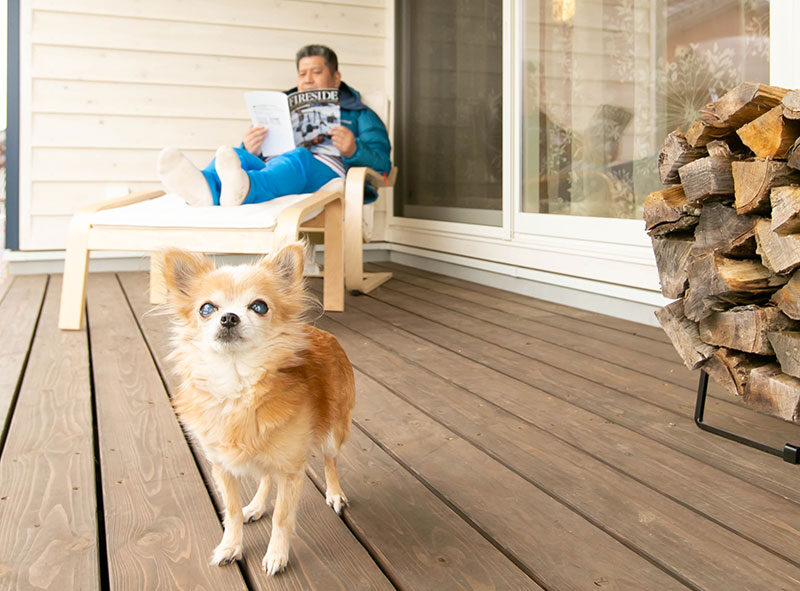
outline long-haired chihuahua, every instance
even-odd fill
[[[347,501],[339,483],[335,459],[348,436],[355,397],[353,370],[346,354],[333,336],[304,322],[311,298],[306,293],[302,277],[304,260],[302,244],[292,243],[255,264],[217,267],[205,256],[174,249],[163,251],[162,270],[168,290],[167,308],[173,319],[173,362],[182,382],[173,398],[174,406],[189,434],[199,442],[212,465],[213,476],[224,501],[224,534],[213,554],[210,564],[223,565],[241,558],[243,523],[258,520],[265,512],[273,477],[277,482],[271,537],[261,566],[271,576],[283,570],[287,564],[307,457],[311,449],[320,448],[324,459],[327,503],[339,514]],[[252,475],[260,482],[256,493],[248,505],[241,507],[239,478]]]

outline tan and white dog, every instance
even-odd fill
[[[212,565],[225,565],[242,557],[242,523],[257,520],[266,512],[272,478],[278,481],[270,541],[261,566],[271,576],[286,568],[308,453],[315,448],[321,449],[324,460],[328,503],[339,514],[347,501],[339,483],[336,465],[339,449],[348,437],[355,396],[353,369],[335,337],[304,322],[311,298],[305,292],[302,275],[304,258],[302,244],[294,243],[253,265],[215,267],[207,257],[178,250],[163,252],[163,271],[168,289],[167,308],[173,319],[174,348],[171,356],[182,382],[172,401],[186,429],[201,445],[213,467],[213,476],[225,503],[224,534],[211,559]],[[249,475],[259,480],[258,491],[247,506],[241,507],[239,478]]]

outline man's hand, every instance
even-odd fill
[[[332,142],[335,147],[339,150],[343,157],[350,157],[356,152],[356,143],[354,134],[345,126],[337,126],[331,129]]]
[[[243,144],[245,149],[252,154],[257,156],[261,156],[261,147],[265,138],[266,138],[268,131],[267,126],[256,126],[251,128],[243,135]]]

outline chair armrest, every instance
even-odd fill
[[[277,216],[275,232],[283,238],[292,241],[297,239],[298,231],[304,216],[310,212],[325,206],[333,201],[344,198],[341,191],[318,190],[307,198],[300,201],[285,209]]]
[[[346,180],[346,184],[352,181],[361,185],[367,183],[377,190],[387,186],[393,186],[395,182],[397,174],[397,168],[393,167],[388,175],[384,175],[368,167],[353,167],[348,170]],[[359,183],[358,178],[361,179]]]

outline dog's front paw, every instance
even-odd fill
[[[243,508],[243,517],[244,523],[249,523],[254,522],[260,519],[266,512],[266,507],[262,506],[253,506],[252,503]]]
[[[338,494],[334,494],[330,492],[326,492],[326,501],[328,506],[332,507],[337,514],[341,516],[342,509],[349,504],[348,500],[343,493]]]
[[[222,543],[215,548],[210,563],[213,566],[224,566],[242,558],[242,544],[232,545]]]
[[[288,563],[288,552],[274,551],[269,548],[262,561],[262,569],[268,576],[273,576],[283,571]]]

